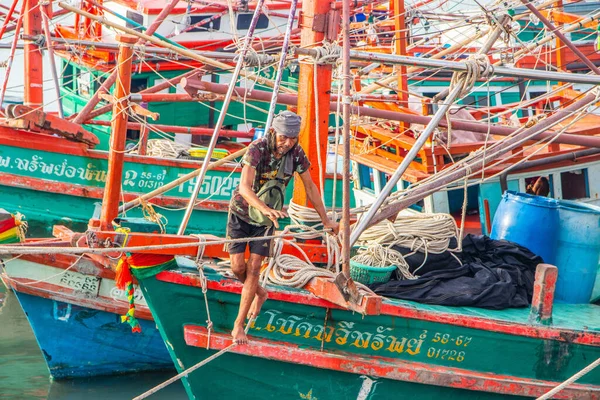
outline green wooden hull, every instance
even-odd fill
[[[21,147],[3,144],[0,136],[0,185],[2,193],[0,197],[0,207],[12,211],[19,211],[24,214],[32,227],[37,227],[36,234],[49,234],[53,224],[59,223],[77,230],[84,230],[102,198],[107,166],[107,153],[102,151],[69,152],[57,150],[44,150],[43,146]],[[240,172],[230,167],[208,171],[198,199],[204,201],[197,205],[189,224],[189,232],[223,235],[225,231],[228,204],[233,190],[239,182]],[[128,201],[135,196],[149,192],[199,167],[201,162],[165,160],[147,157],[128,157],[125,162],[123,184]],[[167,232],[175,233],[183,216],[183,210],[192,192],[195,181],[191,180],[169,191],[157,202],[164,207],[155,207],[155,211],[167,217]],[[325,199],[333,199],[333,180],[327,180],[325,186]],[[143,217],[139,207],[125,213],[130,217]],[[336,202],[341,205],[341,185],[336,185]],[[292,195],[291,184],[286,195],[289,200]]]
[[[439,321],[388,315],[383,309],[381,315],[364,317],[344,310],[328,308],[326,303],[308,295],[304,291],[285,288],[269,288],[270,296],[261,314],[249,332],[252,338],[263,339],[297,350],[346,357],[349,366],[355,358],[366,358],[373,365],[366,371],[358,369],[353,373],[340,370],[345,365],[322,369],[303,364],[301,356],[295,363],[238,354],[226,354],[191,374],[184,382],[190,398],[239,398],[386,399],[405,396],[409,398],[430,398],[441,395],[451,398],[493,398],[508,394],[524,394],[517,391],[506,393],[495,393],[492,385],[489,392],[469,390],[467,378],[463,387],[451,387],[443,379],[434,384],[418,383],[423,376],[389,379],[377,372],[391,362],[403,362],[433,370],[451,370],[530,382],[560,382],[570,377],[600,356],[600,347],[566,341],[543,339],[534,335],[520,335],[517,330],[527,325],[528,309],[514,309],[494,312],[478,309],[440,307],[392,300],[383,303],[387,311],[398,308],[415,314],[448,315],[457,321],[482,318],[501,324],[521,323],[510,333]],[[194,286],[196,271],[182,269],[183,272],[167,272],[141,282],[143,292],[178,370],[182,371],[210,356],[214,352],[186,345],[183,329],[186,325],[206,326],[207,316],[201,288]],[[207,272],[207,276],[217,289],[207,293],[215,333],[228,334],[236,316],[239,304],[239,293],[229,288],[235,285],[218,274]],[[595,341],[600,329],[600,317],[595,306],[557,306],[556,325],[564,325],[561,329],[583,329],[584,325],[595,332]],[[595,370],[580,380],[580,384],[595,385],[596,396],[600,395],[600,370]]]

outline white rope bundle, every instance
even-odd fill
[[[314,228],[322,226],[323,224],[319,215],[313,208],[300,205],[292,201],[291,200],[289,204],[287,212],[291,220],[294,225],[308,225]],[[337,213],[334,211],[328,211],[327,214],[330,220],[335,221],[337,220]]]
[[[341,271],[339,260],[341,259],[339,246],[335,238],[324,232],[320,232],[322,235],[327,247],[328,265],[324,268],[315,266],[303,250],[295,242],[282,238],[292,230],[304,230],[309,237],[314,237],[314,235],[320,233],[313,228],[302,225],[290,225],[284,229],[281,236],[274,240],[274,247],[273,256],[270,260],[268,265],[261,273],[261,284],[272,283],[277,285],[301,288],[305,286],[310,280],[316,277],[323,277],[333,280],[337,274]],[[296,248],[302,255],[303,259],[287,254],[281,254],[284,243],[290,245]],[[357,286],[365,292],[372,293],[372,291],[366,286],[356,282]]]
[[[179,143],[170,140],[164,139],[150,139],[147,144],[147,155],[152,156],[166,158],[175,158],[183,151],[187,151],[191,146]]]
[[[384,246],[378,243],[373,243],[367,247],[358,251],[358,254],[351,258],[354,261],[367,266],[378,267],[396,266],[405,279],[416,279],[416,276],[410,272],[408,264],[401,253],[395,250],[390,247]]]
[[[381,222],[364,231],[357,242],[367,248],[360,250],[353,260],[369,266],[377,266],[396,265],[404,277],[408,279],[415,279],[414,273],[425,264],[428,254],[441,254],[448,251],[456,258],[453,253],[461,251],[459,238],[459,233],[456,222],[450,214],[424,214],[405,216],[399,216],[393,223],[387,220]],[[408,264],[404,258],[418,252],[425,253],[424,262],[411,274],[408,270]],[[396,245],[410,249],[411,253],[404,255],[391,248]],[[456,248],[449,249],[452,239],[456,240],[457,244]]]
[[[313,50],[317,53],[314,58],[314,63],[318,65],[335,64],[341,59],[342,49],[337,43],[324,41],[322,47],[314,47]]]

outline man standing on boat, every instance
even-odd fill
[[[297,114],[289,111],[283,111],[273,119],[272,128],[265,136],[253,142],[249,147],[242,161],[243,167],[239,185],[234,191],[230,202],[227,239],[238,239],[253,238],[272,235],[275,228],[279,228],[278,219],[288,217],[283,208],[285,188],[296,171],[299,175],[305,187],[307,196],[322,220],[325,229],[330,229],[337,233],[340,226],[328,218],[319,192],[309,173],[310,163],[301,146],[297,145],[301,119]],[[239,310],[232,333],[234,341],[241,345],[248,342],[243,326],[247,317],[256,317],[268,296],[266,290],[258,284],[261,265],[270,252],[272,239],[245,241],[230,243],[228,247],[233,272],[244,285],[241,297]],[[250,248],[250,257],[246,263],[245,259],[246,246]]]

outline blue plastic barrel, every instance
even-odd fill
[[[600,256],[600,207],[578,202],[560,200],[558,211],[560,219],[558,241],[555,264],[558,268],[558,277],[555,295],[555,300],[559,302],[576,304],[589,303],[595,282]]]
[[[558,202],[554,199],[506,190],[495,214],[490,235],[491,239],[502,239],[514,242],[527,248],[535,254],[541,256],[546,263],[555,264],[556,254],[556,244],[558,240],[558,229],[559,223]]]

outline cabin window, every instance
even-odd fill
[[[64,69],[64,71],[62,77],[62,86],[70,90],[74,89],[73,88],[74,76],[74,69],[73,65],[67,62],[66,63]]]
[[[374,192],[375,187],[374,184],[373,169],[369,167],[358,164],[358,172],[360,185],[360,189],[366,189]]]
[[[552,188],[551,177],[543,176],[534,176],[536,177],[525,178],[526,193],[540,196],[545,197],[553,197],[553,192]]]
[[[90,95],[91,80],[92,74],[88,71],[83,71],[83,70],[78,74],[77,79],[77,93],[82,96],[86,97]]]
[[[221,22],[221,17],[220,17],[213,20],[206,22],[201,25],[190,30],[189,32],[212,31],[219,30]],[[214,15],[195,15],[190,17],[190,26],[200,23],[200,22],[211,18]]]
[[[589,198],[588,172],[586,167],[586,169],[575,170],[561,173],[560,175],[562,191],[562,198],[567,200]]]
[[[237,25],[237,30],[245,30],[249,29],[253,16],[252,12],[247,14],[238,14]],[[269,24],[269,20],[267,16],[262,13],[259,17],[256,27],[256,29],[264,29],[268,28]]]
[[[131,80],[131,93],[137,93],[147,88],[148,86],[147,78],[134,78],[132,79]]]
[[[143,20],[143,15],[129,10],[127,10],[126,13],[126,17],[129,21],[126,21],[126,27],[134,30],[140,32],[142,32]]]
[[[487,94],[485,95],[469,95],[464,97],[461,102],[462,104],[472,108],[477,108],[488,107],[489,103]]]

